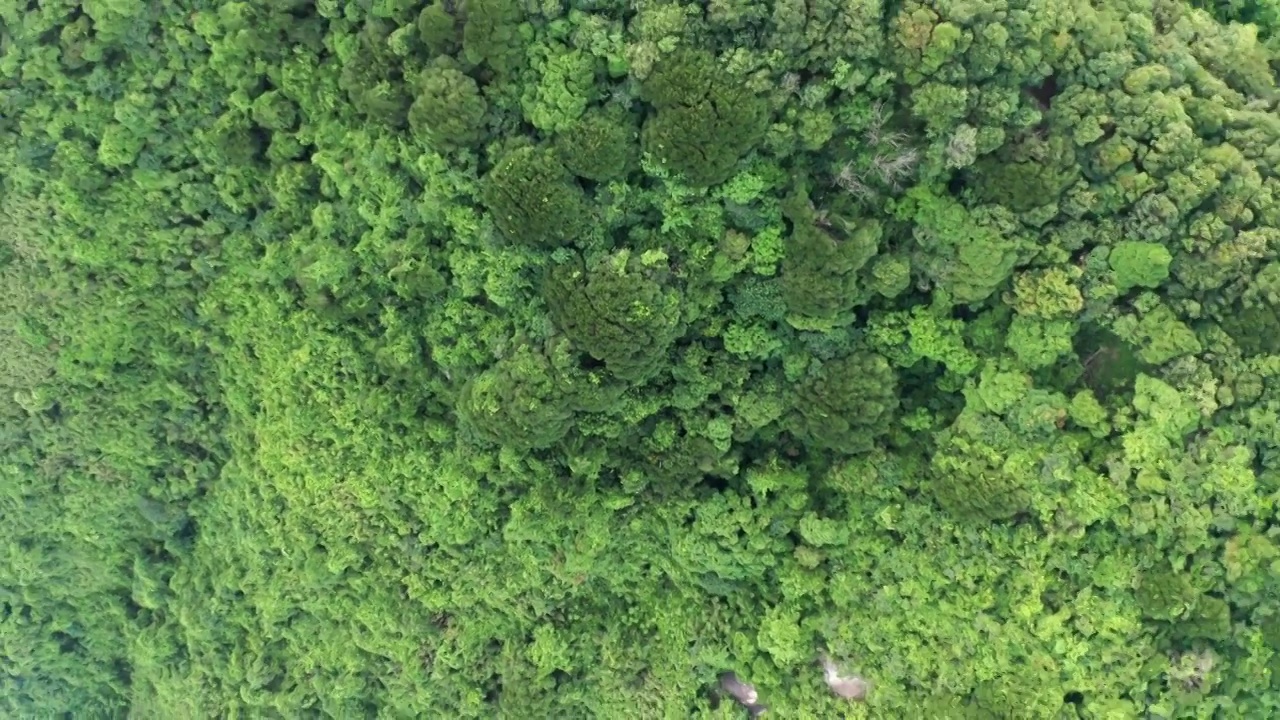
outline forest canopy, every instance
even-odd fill
[[[797,717],[1091,719],[1280,717],[1280,5],[1276,0],[325,0],[0,1],[0,714],[6,717],[677,718]]]

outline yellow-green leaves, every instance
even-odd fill
[[[1172,257],[1169,251],[1162,245],[1146,242],[1127,241],[1118,244],[1112,248],[1108,257],[1114,276],[1114,283],[1123,292],[1135,287],[1156,288],[1169,276],[1169,269]]]

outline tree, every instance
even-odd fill
[[[944,510],[960,519],[979,521],[1003,521],[1030,510],[1032,501],[1031,490],[1036,484],[1036,453],[1027,451],[1026,447],[1002,421],[992,416],[976,413],[963,413],[951,427],[939,433],[936,438],[936,449],[930,462],[931,470],[930,487],[934,497]]]
[[[576,181],[552,151],[547,148],[526,146],[508,153],[484,178],[479,195],[498,228],[507,238],[522,243],[554,247],[572,243],[586,228],[589,211],[584,194]]]
[[[662,166],[682,176],[694,186],[715,185],[731,177],[739,160],[763,139],[768,120],[767,107],[763,100],[719,69],[712,55],[703,51],[681,50],[662,60],[642,85],[641,97],[655,107],[655,112],[646,119],[641,133],[642,147]]]
[[[1071,317],[1079,313],[1084,308],[1084,298],[1076,283],[1083,273],[1077,266],[1066,266],[1021,273],[1015,278],[1012,305],[1020,315],[1049,320]]]
[[[1116,286],[1123,292],[1135,287],[1156,288],[1169,277],[1169,269],[1172,257],[1169,251],[1162,245],[1146,242],[1124,241],[1111,248],[1108,258]]]
[[[291,130],[295,124],[298,116],[298,110],[295,104],[279,91],[272,90],[261,94],[254,101],[252,108],[253,119],[259,125],[269,130],[276,131],[284,131]]]
[[[800,329],[823,330],[850,323],[854,320],[851,310],[866,301],[868,291],[860,286],[860,272],[877,251],[882,234],[882,225],[876,220],[848,221],[838,217],[830,221],[831,232],[818,226],[812,212],[796,197],[789,202],[792,230],[782,264],[783,295],[789,313],[788,322]]]
[[[387,30],[381,23],[370,23],[354,39],[355,50],[343,63],[339,83],[352,105],[370,120],[398,128],[404,125],[411,100],[399,71],[398,65],[385,45]]]
[[[668,349],[682,331],[680,293],[660,283],[662,258],[650,264],[623,251],[585,267],[575,261],[552,268],[544,285],[543,293],[555,326],[587,354],[604,363],[608,370],[618,378],[632,382],[644,382],[664,365]]]
[[[527,64],[525,41],[521,34],[520,25],[524,18],[523,5],[515,0],[468,0],[466,8],[462,39],[462,52],[467,61],[474,64],[486,64],[501,77],[511,76],[523,69]]]
[[[805,442],[815,447],[843,454],[861,453],[873,449],[875,439],[888,431],[899,402],[897,394],[897,376],[884,356],[869,352],[858,352],[850,355],[825,362],[802,382],[796,393],[794,404],[788,419],[788,428]]]
[[[575,175],[596,182],[607,182],[624,178],[633,165],[637,154],[637,133],[631,119],[616,112],[593,110],[586,113],[556,137],[556,148],[566,167]]]
[[[525,116],[533,126],[545,132],[557,132],[565,130],[582,115],[591,99],[595,86],[596,60],[590,55],[580,50],[569,50],[553,44],[545,50],[548,57],[534,66],[540,73],[539,82],[526,88],[521,101]]]
[[[982,158],[970,169],[971,185],[976,196],[985,202],[1002,204],[1017,213],[1025,213],[1035,208],[1057,202],[1068,188],[1078,180],[1080,171],[1075,159],[1073,146],[1068,137],[1057,135],[1045,139],[1032,135],[1021,141],[1005,145],[997,152]]]
[[[424,70],[419,78],[419,92],[409,111],[408,121],[415,135],[437,150],[444,151],[473,146],[487,136],[485,121],[487,104],[474,80],[450,64],[436,63]]]
[[[1008,278],[1017,261],[1018,239],[1009,236],[999,222],[999,210],[991,208],[973,212],[949,197],[938,195],[922,185],[910,190],[898,210],[900,216],[911,220],[916,247],[915,264],[941,287],[949,292],[958,303],[973,303],[986,299]]]
[[[421,9],[417,22],[419,37],[433,56],[452,55],[457,51],[459,44],[458,19],[440,2],[435,2]]]
[[[572,427],[574,415],[571,396],[566,390],[547,357],[528,346],[520,346],[513,355],[501,360],[471,380],[463,389],[457,405],[458,417],[479,439],[506,447],[524,450],[547,448],[559,441]]]

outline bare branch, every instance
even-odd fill
[[[901,132],[892,132],[880,137],[879,143],[887,146],[895,150],[900,148],[908,139],[906,134]]]
[[[919,152],[913,148],[896,154],[877,154],[872,161],[872,169],[886,184],[897,185],[905,177],[911,173],[919,160]]]
[[[836,185],[857,198],[865,200],[874,197],[875,191],[867,185],[859,175],[852,163],[847,163],[840,168],[835,178]]]

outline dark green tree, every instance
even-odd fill
[[[1196,593],[1185,573],[1177,573],[1169,569],[1151,569],[1141,574],[1136,589],[1136,599],[1145,617],[1162,621],[1174,621],[1186,615],[1194,602]]]
[[[423,8],[418,17],[417,26],[419,37],[430,53],[435,56],[446,55],[453,55],[459,47],[459,20],[440,2],[435,2]]]
[[[527,66],[526,41],[521,33],[520,26],[524,18],[524,5],[516,0],[469,0],[465,5],[465,23],[463,28],[462,51],[467,61],[474,64],[486,64],[500,76],[510,76]]]
[[[483,179],[479,196],[500,231],[509,239],[521,243],[554,247],[572,243],[586,229],[589,211],[585,196],[581,188],[551,149],[527,146],[508,153]]]
[[[1028,444],[997,418],[989,415],[966,411],[948,429],[936,434],[936,447],[930,462],[931,470],[929,485],[934,497],[944,510],[957,518],[982,522],[1006,520],[1031,509],[1032,490],[1037,484],[1038,448],[1028,449]]]
[[[577,261],[552,267],[544,286],[544,296],[556,327],[587,354],[602,362],[611,373],[623,380],[642,383],[662,367],[671,344],[680,336],[682,328],[680,294],[662,282],[664,258],[654,265],[647,265],[644,258],[634,258],[627,250],[607,257],[585,268]]]
[[[810,446],[845,454],[865,452],[873,448],[875,439],[889,431],[899,404],[896,373],[884,356],[870,352],[859,352],[825,362],[802,382],[796,393],[793,408],[788,418],[788,429]]]
[[[680,175],[693,185],[706,186],[720,183],[732,176],[739,160],[759,143],[767,129],[769,112],[765,101],[717,67],[714,57],[705,51],[681,50],[660,62],[642,86],[641,97],[654,106],[655,111],[645,122],[641,135],[642,147],[665,168]]]
[[[1006,145],[997,152],[982,158],[968,171],[969,179],[967,186],[983,202],[998,203],[1020,213],[1041,206],[1057,202],[1065,190],[1079,178],[1080,172],[1074,156],[1074,146],[1067,136],[1057,135],[1044,139],[1034,135],[1023,140]]]
[[[634,164],[638,152],[637,133],[630,117],[614,112],[596,110],[587,112],[565,131],[556,136],[556,148],[566,167],[577,176],[597,182],[606,182],[623,178]]]
[[[412,101],[406,84],[394,57],[385,45],[388,30],[381,21],[370,21],[356,39],[357,51],[343,64],[339,84],[353,106],[370,120],[386,124],[393,127],[402,127],[406,121],[408,109]]]
[[[873,219],[850,221],[834,215],[825,221],[826,228],[820,227],[814,213],[807,207],[793,208],[789,211],[792,228],[782,265],[782,288],[791,323],[800,329],[823,330],[853,322],[852,309],[866,301],[869,291],[861,286],[859,273],[876,254],[882,234],[880,221]],[[797,205],[796,198],[788,204]]]

